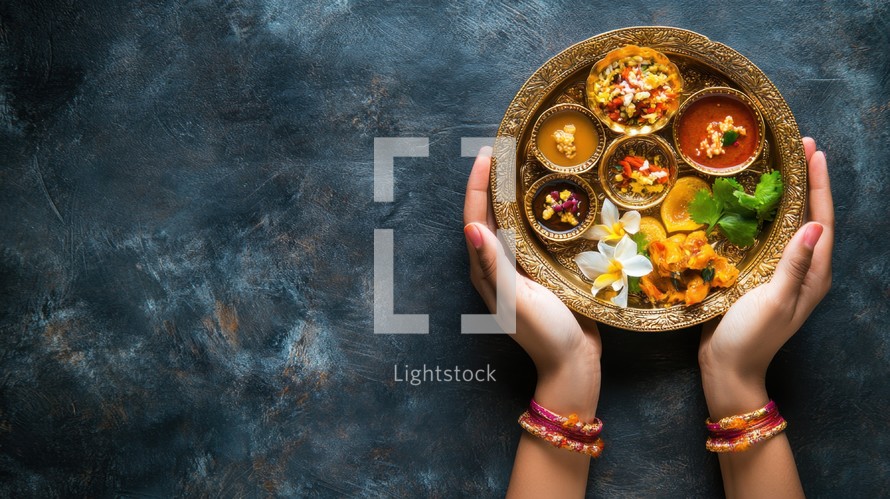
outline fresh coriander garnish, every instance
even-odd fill
[[[784,185],[780,174],[777,170],[766,174],[762,175],[753,195],[745,193],[743,190],[732,193],[738,200],[739,204],[746,208],[756,212],[757,218],[763,221],[770,221],[774,219],[775,213],[782,195]]]
[[[677,291],[681,290],[682,279],[682,274],[679,272],[672,272],[671,275],[670,279],[672,284]]]
[[[735,143],[738,139],[739,133],[734,130],[729,130],[723,133],[722,142],[723,147],[729,146]]]
[[[641,254],[649,258],[648,247],[649,242],[646,234],[641,232],[637,232],[630,237],[637,245],[637,250],[638,254]]]
[[[649,258],[648,247],[649,242],[647,236],[641,232],[637,232],[630,237],[637,245],[637,253],[646,257]],[[641,277],[628,276],[628,293],[634,293],[641,292],[640,281]]]
[[[637,293],[642,292],[640,285],[640,277],[628,276],[628,293]]]
[[[718,178],[713,185],[713,194],[703,189],[698,191],[688,207],[689,212],[695,222],[709,225],[706,232],[710,233],[717,226],[731,243],[741,246],[750,246],[758,235],[762,222],[773,220],[784,188],[780,172],[774,171],[762,175],[753,195],[747,193],[734,178]]]
[[[705,283],[709,283],[713,280],[715,273],[715,269],[709,264],[706,268],[701,271],[702,278]]]

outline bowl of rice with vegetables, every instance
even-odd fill
[[[677,67],[662,53],[650,48],[630,45],[612,51],[593,66],[587,80],[586,93],[588,106],[604,125],[616,132],[629,135],[639,135],[652,133],[666,126],[679,107],[679,97],[683,89],[683,80]]]

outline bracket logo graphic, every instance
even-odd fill
[[[429,314],[396,314],[394,303],[394,229],[374,229],[374,334],[429,334]],[[497,235],[503,249],[496,273],[496,314],[461,314],[461,334],[514,334],[516,326],[516,281],[515,258],[510,241],[515,241],[515,231],[498,229]],[[374,142],[374,202],[391,203],[394,199],[394,160],[399,157],[429,157],[429,141],[427,137],[377,137]],[[493,146],[493,156],[498,165],[497,173],[498,184],[507,188],[499,190],[496,201],[501,202],[515,201],[516,143],[514,138],[464,137],[461,141],[461,157],[474,157],[480,148],[487,145]]]

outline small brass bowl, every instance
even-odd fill
[[[598,173],[601,185],[606,195],[617,205],[626,209],[643,210],[660,204],[665,198],[678,177],[678,170],[676,159],[670,146],[665,140],[656,135],[624,136],[614,141],[605,152],[599,166]],[[615,176],[622,172],[614,167],[627,155],[641,156],[650,159],[656,156],[661,156],[660,164],[668,169],[668,181],[661,192],[647,195],[634,193],[630,188],[623,192],[616,183]]]
[[[610,52],[593,66],[587,79],[586,90],[587,104],[599,120],[607,127],[616,132],[632,136],[650,134],[665,127],[679,108],[679,100],[684,86],[684,82],[679,70],[664,54],[651,48],[629,45],[614,50]],[[654,123],[641,125],[630,125],[621,123],[610,118],[603,108],[608,103],[597,100],[600,85],[606,83],[601,81],[601,73],[611,65],[629,57],[638,57],[667,67],[667,84],[675,96],[664,103],[666,108],[665,114]]]
[[[531,227],[542,239],[558,242],[565,242],[573,240],[579,237],[593,225],[598,213],[598,200],[595,192],[591,185],[582,178],[571,174],[551,173],[539,179],[530,186],[525,195],[525,213]],[[542,209],[546,204],[546,195],[553,190],[559,191],[567,187],[574,191],[583,193],[587,203],[586,210],[582,203],[579,214],[584,214],[578,225],[564,230],[549,227],[545,225],[546,221],[539,219],[538,209]]]
[[[579,174],[590,170],[602,154],[605,147],[605,133],[599,121],[593,113],[585,107],[577,104],[563,103],[554,106],[541,113],[534,125],[529,142],[534,152],[535,156],[543,166],[554,173]],[[538,138],[544,139],[543,135],[539,137],[542,128],[547,121],[555,118],[562,113],[576,113],[582,115],[580,119],[589,120],[590,127],[583,127],[596,137],[597,144],[590,153],[583,157],[577,156],[577,164],[563,165],[558,164],[546,155],[538,146]],[[576,133],[576,144],[580,144],[581,126]],[[579,152],[583,150],[579,146]]]
[[[749,167],[760,155],[764,147],[765,137],[765,130],[763,118],[753,101],[744,93],[730,87],[710,87],[699,91],[692,95],[681,105],[672,127],[672,131],[675,148],[682,160],[698,171],[712,176],[729,176],[737,174]],[[688,142],[680,139],[685,120],[691,116],[690,110],[697,102],[700,106],[709,100],[717,101],[717,99],[725,99],[740,104],[749,111],[754,130],[746,129],[748,138],[752,132],[757,134],[756,140],[746,145],[751,150],[750,154],[734,155],[740,159],[732,164],[717,166],[722,158],[713,160],[705,155],[694,155],[694,151],[689,151],[690,146]],[[699,130],[700,139],[706,136],[706,130]],[[716,119],[725,114],[721,110],[720,114],[714,114]],[[725,147],[731,149],[739,142]],[[706,109],[693,112],[706,112]],[[682,147],[685,141],[688,148]]]

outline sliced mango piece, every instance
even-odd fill
[[[660,221],[654,217],[649,216],[641,217],[640,224],[640,232],[646,236],[648,242],[652,242],[661,240],[667,238],[666,230]]]
[[[704,189],[710,191],[710,186],[701,178],[694,176],[688,176],[677,179],[661,206],[661,218],[668,233],[684,231],[694,231],[705,226],[696,222],[691,217],[688,211],[688,206],[699,190]]]

